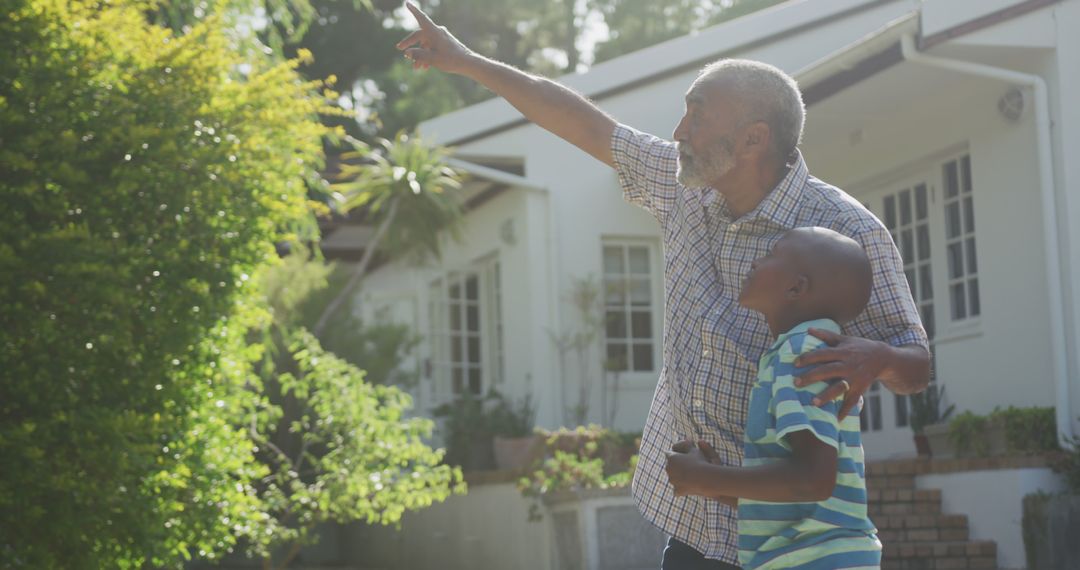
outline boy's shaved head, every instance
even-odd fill
[[[827,228],[815,227],[803,227],[788,231],[782,238],[786,245],[791,247],[797,270],[808,278],[811,298],[825,309],[833,319],[842,324],[849,322],[862,313],[870,299],[873,282],[873,274],[870,261],[865,251],[857,241]]]

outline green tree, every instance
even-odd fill
[[[6,302],[0,325],[0,566],[19,568],[116,568],[177,567],[190,558],[216,559],[242,545],[258,555],[303,536],[299,521],[357,518],[393,524],[404,509],[419,508],[446,495],[456,475],[434,465],[438,456],[421,442],[426,425],[401,420],[409,399],[395,390],[363,384],[360,372],[325,354],[302,332],[287,338],[295,368],[277,375],[282,390],[304,403],[300,418],[315,427],[300,436],[309,447],[299,460],[336,474],[290,474],[260,446],[284,415],[258,375],[265,345],[251,339],[270,325],[272,314],[253,282],[278,259],[274,244],[316,237],[309,191],[321,188],[321,139],[330,132],[318,119],[336,95],[296,74],[298,63],[251,57],[212,15],[178,33],[146,23],[150,3],[53,0],[0,0],[0,93],[0,292]],[[348,508],[327,504],[334,495],[354,499]],[[390,444],[386,450],[370,448],[373,436]],[[393,483],[370,486],[374,473]],[[352,473],[338,467],[364,459]],[[322,426],[336,414],[342,424]]]
[[[378,152],[370,152],[356,140],[357,150],[345,155],[341,175],[345,182],[335,185],[345,209],[360,208],[369,222],[376,228],[360,260],[353,268],[348,280],[324,309],[311,329],[317,337],[323,333],[333,317],[343,310],[378,252],[390,256],[438,256],[440,252],[440,238],[446,232],[453,236],[457,235],[462,216],[462,200],[456,191],[460,186],[459,175],[444,164],[447,149],[427,147],[420,139],[400,133],[393,141],[380,139]]]

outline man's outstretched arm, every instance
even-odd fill
[[[506,100],[531,121],[580,148],[604,163],[614,166],[610,143],[616,122],[586,98],[570,89],[546,78],[532,75],[474,53],[461,43],[445,27],[437,26],[423,11],[408,1],[406,5],[421,27],[396,45],[414,64],[414,68],[434,67],[445,72],[458,74],[473,79]]]

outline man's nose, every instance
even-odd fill
[[[686,118],[684,115],[680,120],[675,129],[673,133],[673,140],[677,142],[684,142],[686,139],[685,133],[686,127],[685,129]]]

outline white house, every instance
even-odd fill
[[[933,345],[936,377],[957,409],[985,413],[997,406],[1054,406],[1063,433],[1080,433],[1080,100],[1080,0],[794,0],[761,12],[599,64],[585,74],[561,78],[621,121],[667,138],[683,112],[682,97],[702,65],[724,56],[764,60],[796,75],[809,108],[803,149],[811,174],[840,187],[864,203],[892,229]],[[361,305],[367,314],[380,309],[426,336],[417,365],[423,373],[415,395],[423,410],[465,391],[481,392],[493,387],[515,398],[529,392],[538,403],[538,424],[550,427],[567,422],[566,407],[578,403],[579,366],[573,351],[560,353],[551,336],[581,327],[578,313],[566,298],[578,280],[591,277],[606,287],[607,329],[585,363],[591,421],[602,422],[616,400],[615,426],[626,431],[642,428],[661,364],[662,256],[655,219],[622,200],[613,170],[526,120],[499,98],[423,123],[424,136],[455,148],[454,165],[472,174],[469,211],[461,241],[449,241],[438,266],[382,265],[365,283]],[[871,460],[915,455],[905,401],[878,387],[867,396],[864,445]],[[605,356],[626,363],[618,374],[601,366]]]

